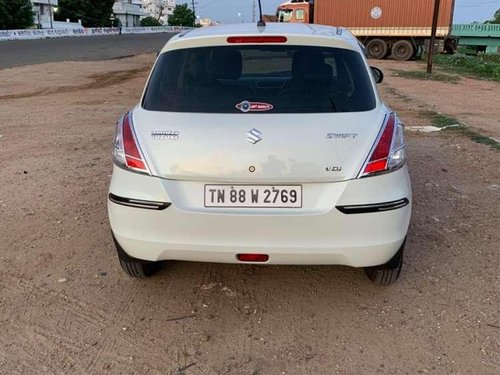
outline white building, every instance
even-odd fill
[[[162,23],[168,23],[168,16],[172,14],[174,9],[176,5],[176,0],[142,0],[143,8],[146,13],[150,16],[158,20]]]
[[[82,29],[81,19],[77,22],[71,22],[68,18],[66,22],[62,21],[54,21],[54,14],[56,14],[58,10],[58,0],[31,0],[34,17],[34,23],[37,28],[46,29]]]
[[[144,17],[148,15],[142,8],[142,4],[141,0],[120,0],[114,2],[113,9],[113,13],[116,19],[120,22],[123,27],[136,27],[140,26],[140,18]]]
[[[54,28],[54,8],[57,8],[58,4],[58,0],[31,0],[32,5],[34,14],[34,21],[35,25],[39,28]]]
[[[196,23],[197,24],[198,24],[202,27],[218,25],[219,23],[218,21],[214,21],[210,18],[197,18]]]

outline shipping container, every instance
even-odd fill
[[[427,28],[429,37],[433,18],[434,4],[435,0],[316,0],[314,3],[314,22],[318,24],[341,26],[352,28]],[[441,0],[438,24],[438,28],[445,28],[449,32],[452,22],[454,0]]]
[[[313,1],[301,0],[289,0],[278,7],[276,16],[278,22],[296,22],[321,24],[348,28],[366,46],[368,56],[374,58],[384,58],[391,55],[398,60],[407,60],[419,56],[428,47],[431,34],[435,0],[317,0]],[[441,0],[438,20],[437,39],[433,51],[440,51],[453,52],[456,47],[456,41],[449,37],[452,23],[455,0]]]

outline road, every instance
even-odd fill
[[[109,61],[59,62],[0,70],[0,352],[0,374],[26,374],[291,375],[371,375],[375,374],[496,375],[500,373],[499,255],[500,229],[500,153],[452,132],[408,135],[414,207],[401,281],[389,287],[377,287],[369,282],[362,270],[330,266],[261,266],[173,262],[150,280],[129,279],[120,268],[111,239],[106,208],[114,124],[118,117],[137,103],[155,55],[151,54]],[[383,96],[408,125],[424,125],[427,120],[421,115],[430,109],[440,111],[451,104],[439,95],[446,83],[436,82],[432,86],[434,108],[420,97],[403,95],[413,83],[388,75],[381,87]],[[498,101],[490,91],[475,89],[466,79],[453,87],[480,96],[491,107]],[[456,111],[466,111],[466,103],[462,103]]]
[[[0,69],[48,62],[65,61],[95,61],[113,59],[159,51],[166,42],[175,34],[167,33],[159,33],[155,34],[130,34],[118,36],[114,35],[87,37],[75,37],[34,40],[0,41]]]

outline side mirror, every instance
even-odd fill
[[[384,78],[384,74],[383,74],[382,70],[376,67],[371,66],[370,68],[376,83],[378,84],[382,82]]]

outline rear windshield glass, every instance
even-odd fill
[[[232,113],[250,112],[269,113],[294,113],[349,112],[366,111],[374,109],[376,104],[373,88],[361,55],[354,51],[337,48],[309,47],[285,45],[247,46],[224,46],[183,49],[166,52],[160,56],[147,87],[142,105],[145,110],[175,112]]]

